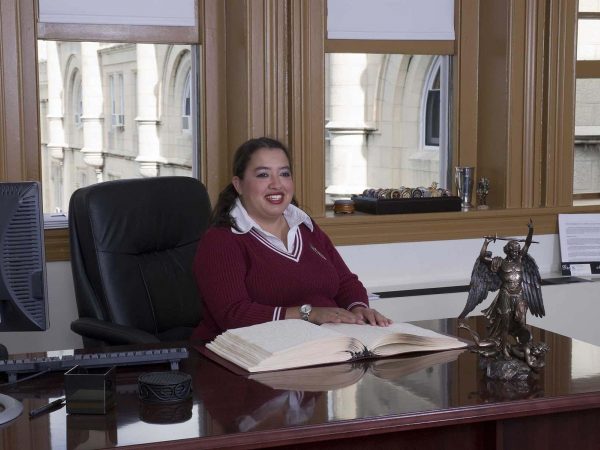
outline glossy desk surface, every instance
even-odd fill
[[[0,429],[0,448],[30,449],[81,448],[97,448],[156,443],[155,448],[230,448],[237,446],[250,448],[379,433],[386,430],[415,429],[512,417],[522,417],[556,412],[600,408],[600,347],[534,328],[534,337],[551,345],[546,367],[533,382],[517,384],[485,381],[475,355],[467,351],[454,351],[408,358],[387,358],[354,365],[346,364],[259,375],[263,382],[233,373],[191,349],[191,357],[182,363],[181,369],[193,376],[193,399],[184,404],[147,406],[137,399],[137,378],[140,373],[168,369],[163,366],[148,366],[141,368],[118,368],[117,406],[108,415],[67,415],[65,408],[29,420],[28,411],[64,395],[62,374],[52,374],[0,389],[4,393],[22,400],[25,412],[18,419]],[[456,322],[450,319],[421,322],[417,324],[456,334]],[[474,325],[481,329],[479,321]]]

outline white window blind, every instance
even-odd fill
[[[327,0],[327,35],[328,39],[397,40],[454,40],[454,0]]]
[[[43,23],[107,24],[112,25],[181,26],[195,26],[195,0],[108,0],[39,0],[39,21]]]

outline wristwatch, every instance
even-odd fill
[[[300,307],[300,316],[302,320],[309,321],[309,317],[312,310],[312,306],[309,304],[305,304]]]

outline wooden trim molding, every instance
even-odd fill
[[[542,70],[544,55],[543,28],[545,16],[545,8],[542,1],[534,0],[529,2],[511,1],[511,14],[509,35],[510,41],[509,47],[508,110],[508,149],[506,203],[506,208],[527,208],[540,206],[541,202],[542,115],[543,107],[543,74]]]
[[[288,32],[288,3],[275,0],[227,0],[226,5],[226,24],[227,32],[226,47],[227,123],[236,125],[227,127],[228,141],[231,147],[221,156],[230,160],[236,147],[249,138],[267,135],[288,142]]]
[[[207,189],[212,204],[215,204],[220,191],[229,179],[229,161],[222,155],[228,147],[227,134],[227,88],[225,76],[226,70],[225,3],[221,0],[201,0],[200,19],[203,45],[201,51],[200,78],[200,131],[200,144],[203,151],[200,152],[200,177]]]
[[[197,44],[199,39],[198,27],[176,26],[117,25],[75,24],[37,23],[38,37],[41,39],[69,41],[126,42],[151,43],[158,44]]]
[[[504,209],[476,210],[465,212],[417,214],[373,215],[355,213],[351,215],[335,216],[331,214],[326,217],[314,219],[332,239],[335,245],[382,244],[387,243],[479,238],[482,236],[492,234],[520,236],[525,234],[526,225],[531,217],[535,225],[536,234],[558,234],[558,213],[573,213],[600,212],[600,206],[583,206],[578,207]]]
[[[581,60],[576,62],[576,78],[600,78],[600,60]]]
[[[45,230],[44,238],[45,240],[45,249],[46,259],[48,262],[59,261],[70,261],[70,253],[69,234],[68,229],[59,229]]]
[[[478,115],[479,93],[478,65],[479,57],[479,3],[467,0],[458,0],[455,15],[455,29],[457,30],[456,53],[453,59],[453,76],[455,88],[453,94],[452,153],[452,160],[453,166],[477,166],[478,140]]]
[[[377,216],[356,213],[352,215],[334,216],[331,212],[322,217],[313,217],[319,225],[331,238],[335,245],[351,245],[374,244],[479,238],[484,235],[494,233],[519,236],[524,234],[523,230],[531,217],[535,225],[536,234],[558,234],[558,214],[573,213],[600,213],[600,206],[581,206],[574,207],[474,210],[467,212],[445,213],[382,215]],[[68,229],[45,231],[46,256],[47,261],[66,261],[70,260],[68,236]]]
[[[544,92],[546,109],[544,121],[544,141],[546,151],[544,157],[544,206],[572,206],[573,178],[574,121],[576,45],[577,3],[567,0],[560,0],[549,4],[547,22],[547,46],[546,63],[544,70],[547,79]]]
[[[506,169],[505,208],[521,208],[524,202],[523,189],[523,171],[531,168],[531,156],[533,148],[524,145],[528,136],[524,136],[525,128],[526,112],[531,113],[528,102],[531,89],[526,83],[526,71],[532,68],[526,58],[527,49],[533,47],[534,43],[526,41],[527,33],[527,7],[525,3],[518,0],[513,0],[509,3],[507,35],[508,46],[507,59],[508,71],[507,88],[507,110],[508,114],[507,127],[507,152]],[[528,127],[527,132],[532,130]],[[530,6],[533,2],[528,2]]]
[[[508,173],[509,152],[514,149],[509,145],[510,127],[509,100],[512,94],[509,88],[509,81],[514,69],[510,65],[511,42],[509,33],[511,17],[510,12],[510,0],[496,2],[479,2],[478,20],[479,24],[477,74],[478,113],[476,127],[477,138],[476,161],[476,177],[487,177],[490,182],[489,205],[495,208],[503,208],[507,206]],[[513,81],[512,90],[517,88]],[[464,39],[471,38],[465,34]]]
[[[596,20],[600,20],[600,12],[593,12],[589,11],[591,12],[579,12],[577,15],[578,19]]]
[[[292,152],[295,174],[297,198],[304,209],[314,217],[322,217],[325,213],[325,154],[324,127],[325,119],[324,66],[325,0],[303,0],[290,2],[290,84],[289,125],[290,133],[289,144]]]
[[[37,45],[34,22],[35,15],[34,0],[3,0],[0,9],[0,90],[1,94],[0,103],[0,181],[41,180],[41,155],[39,145],[39,123],[37,83]]]
[[[393,40],[362,40],[340,39],[325,39],[325,52],[330,53],[367,53],[384,54],[389,53],[423,55],[451,55],[455,53],[455,41],[451,40],[435,40],[417,41],[405,40],[401,41]]]

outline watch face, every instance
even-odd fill
[[[306,304],[301,306],[300,311],[305,314],[306,314],[310,313],[311,309],[311,305]]]

